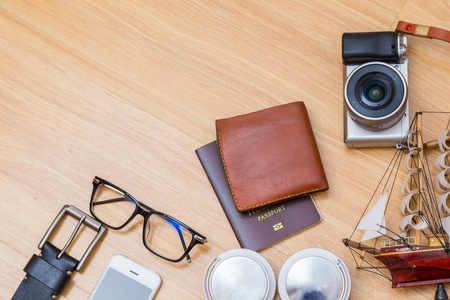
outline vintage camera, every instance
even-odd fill
[[[408,62],[406,53],[407,43],[406,35],[393,32],[366,32],[364,33],[344,33],[342,37],[342,53],[344,68],[344,141],[349,148],[358,147],[387,147],[394,146],[403,139],[407,133],[409,126],[408,99]]]

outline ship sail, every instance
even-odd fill
[[[414,131],[409,135],[407,147],[408,147],[408,152],[405,156],[404,163],[404,169],[408,172],[401,186],[401,193],[405,195],[400,205],[400,210],[405,216],[400,223],[400,228],[403,232],[403,235],[407,235],[407,232],[411,230],[422,230],[428,228],[428,223],[425,217],[421,216],[419,212],[424,191],[423,189],[420,189],[420,178],[421,174],[419,171],[420,167],[419,158],[417,131]]]
[[[361,219],[356,228],[358,229],[365,230],[361,241],[364,241],[381,236],[386,234],[385,221],[385,212],[388,196],[388,191],[380,196],[376,203],[368,213]]]
[[[421,219],[418,213],[414,213],[406,216],[403,218],[400,224],[400,228],[404,231],[411,230],[409,229],[421,230],[427,228],[428,226],[425,221]]]
[[[448,144],[448,137],[450,137],[450,129],[447,129],[447,130],[439,135],[438,140],[439,147],[442,153],[443,152],[450,150],[450,144]]]
[[[445,216],[449,214],[450,212],[450,208],[447,203],[447,199],[449,199],[450,201],[450,192],[446,192],[448,193],[443,194],[438,198],[437,203],[440,215]]]
[[[441,218],[442,228],[447,235],[450,231],[450,208],[447,203],[450,201],[450,184],[449,180],[450,168],[450,161],[449,163],[450,155],[450,145],[447,143],[448,137],[450,134],[450,130],[446,130],[438,136],[438,145],[441,152],[444,152],[436,158],[435,163],[436,168],[440,171],[437,175],[435,179],[436,190],[442,194],[438,197],[437,202],[438,209],[440,214],[444,218]]]
[[[445,169],[450,167],[447,163],[448,160],[450,155],[450,151],[448,151],[438,156],[435,162],[436,168],[441,171],[445,170]]]
[[[450,168],[448,168],[443,171],[440,172],[436,177],[435,184],[436,182],[436,188],[440,193],[444,193],[450,189],[449,174],[450,176]]]
[[[442,225],[443,228],[445,232],[450,232],[450,216],[446,217],[441,219]]]
[[[443,153],[436,158],[435,163],[436,168],[441,172],[437,174],[435,181],[436,188],[440,193],[444,193],[450,189],[449,175],[450,173],[450,165],[449,161],[450,157],[450,151],[443,152],[445,149],[450,150],[450,146],[447,145],[446,141],[446,137],[449,133],[449,131],[446,131],[439,136],[439,147]]]

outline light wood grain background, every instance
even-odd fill
[[[204,299],[202,284],[204,271],[211,260],[225,251],[240,247],[194,152],[198,148],[215,139],[215,120],[295,101],[305,101],[330,185],[329,191],[313,195],[324,220],[320,224],[260,252],[270,263],[277,275],[284,261],[297,251],[312,247],[319,247],[331,251],[343,259],[349,269],[352,280],[351,299],[430,299],[434,297],[435,286],[395,289],[383,278],[364,272],[357,272],[349,251],[341,244],[341,239],[349,236],[392,154],[392,149],[346,149],[343,143],[341,35],[345,32],[393,30],[399,20],[450,29],[450,1],[397,0],[393,1],[253,1],[141,1],[24,1],[6,0],[0,2],[0,292],[0,299],[10,299],[24,275],[23,268],[33,253],[38,253],[37,245],[54,217],[65,204],[72,204],[87,212],[92,186],[92,178],[97,175],[119,185],[144,203],[180,219],[208,237],[208,244],[193,249],[192,263],[169,263],[149,253],[141,243],[142,222],[139,218],[123,231],[109,231],[83,271],[76,274],[60,299],[86,299],[113,254],[121,253],[158,272],[164,280],[156,299]],[[441,41],[409,37],[409,60],[410,110],[449,110],[448,87],[450,75],[450,44]],[[83,240],[89,240],[89,231],[85,230],[71,253],[76,256],[83,252]],[[73,222],[67,220],[54,242],[61,245]]]

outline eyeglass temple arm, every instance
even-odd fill
[[[182,232],[179,224],[169,219],[169,222],[174,226],[177,231],[179,236],[184,249],[186,252],[187,248],[185,242],[183,238]],[[187,261],[190,262],[191,262],[191,260],[189,254],[187,254],[186,257]]]
[[[124,201],[131,201],[124,197],[120,197],[122,198],[116,198],[100,201],[93,202],[94,207],[96,205],[98,205],[107,204],[115,202]]]

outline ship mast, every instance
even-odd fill
[[[424,158],[424,150],[422,130],[422,113],[419,109],[416,114],[417,118],[417,123],[416,134],[418,154],[418,166],[419,170],[418,175],[418,185],[419,193],[418,202],[417,206],[420,211],[422,202],[424,190],[423,187],[423,180],[424,164],[423,166]],[[415,230],[415,237],[417,245],[421,245],[421,230]]]

